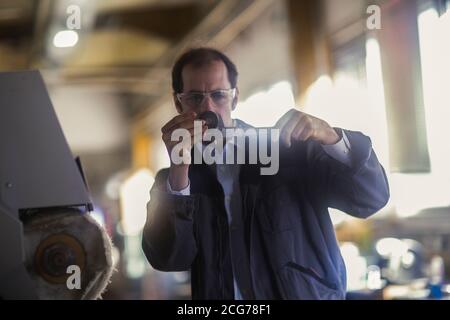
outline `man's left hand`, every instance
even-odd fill
[[[290,148],[292,142],[297,141],[306,141],[310,139],[317,141],[324,145],[331,145],[337,143],[340,139],[340,137],[336,131],[325,121],[294,109],[291,109],[279,119],[275,127],[280,128],[280,141]]]

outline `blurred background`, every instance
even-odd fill
[[[334,126],[362,132],[371,137],[376,152],[388,175],[392,197],[387,206],[369,220],[359,220],[331,209],[338,239],[348,269],[348,299],[447,299],[450,294],[450,137],[450,18],[449,1],[437,0],[116,0],[0,0],[0,71],[38,69],[43,75],[55,109],[73,153],[81,157],[95,207],[91,214],[108,230],[115,247],[113,254],[116,271],[103,299],[190,299],[189,272],[163,273],[150,268],[141,250],[141,231],[146,219],[146,205],[156,172],[170,163],[160,136],[160,127],[177,114],[171,99],[170,69],[177,56],[190,47],[205,45],[223,50],[237,65],[239,73],[240,102],[233,116],[256,126],[272,126],[280,116],[293,107],[322,118]]]

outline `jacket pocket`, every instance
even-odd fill
[[[280,288],[282,293],[283,299],[294,300],[331,300],[344,299],[344,293],[338,289],[337,285],[321,277],[312,269],[297,264],[291,261],[284,265],[278,272],[278,279],[280,282]]]

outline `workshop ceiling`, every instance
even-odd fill
[[[211,45],[223,49],[255,20],[266,8],[277,0],[59,0],[1,0],[0,5],[0,71],[40,69],[55,107],[70,144],[78,151],[103,150],[123,145],[124,141],[117,135],[111,135],[110,131],[123,132],[121,127],[129,128],[138,122],[145,127],[147,116],[151,111],[158,108],[170,98],[170,69],[176,57],[188,47],[199,45]],[[57,33],[68,29],[67,21],[71,13],[67,9],[74,4],[80,9],[81,22],[80,29],[76,29],[78,40],[74,46],[63,48],[55,46],[54,40]],[[74,120],[73,113],[83,111],[83,117],[96,125],[96,140],[90,139],[76,131],[78,118]],[[122,122],[114,121],[118,128],[102,127],[111,114],[124,116]],[[101,106],[108,103],[110,109]],[[75,108],[71,114],[69,108]]]
[[[177,55],[188,46],[207,44],[223,47],[227,44],[253,21],[264,8],[275,0],[127,0],[2,0],[0,4],[0,70],[40,69],[50,90],[54,87],[77,85],[87,86],[93,90],[98,87],[118,95],[126,106],[125,113],[131,120],[160,103],[162,96],[170,92],[170,67]],[[80,8],[81,18],[81,28],[77,31],[78,41],[75,46],[67,48],[57,48],[53,43],[55,35],[60,31],[67,30],[67,21],[70,14],[66,9],[71,5],[76,5]]]

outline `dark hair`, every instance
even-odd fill
[[[237,69],[233,62],[224,54],[216,49],[204,47],[199,48],[191,49],[186,52],[179,57],[175,63],[172,69],[172,88],[175,93],[180,93],[183,91],[182,72],[184,66],[188,65],[192,65],[195,67],[201,67],[210,63],[213,61],[222,61],[225,65],[227,69],[228,79],[231,85],[231,88],[235,88],[237,84],[237,80],[238,74]]]

